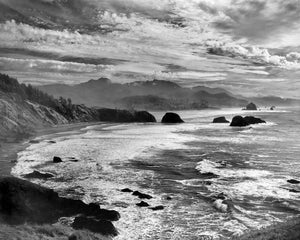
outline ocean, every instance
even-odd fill
[[[135,240],[154,239],[227,239],[241,234],[250,229],[256,229],[297,216],[300,212],[300,185],[288,183],[289,179],[300,179],[300,110],[295,108],[278,108],[273,111],[265,109],[258,111],[242,111],[238,109],[205,110],[197,111],[177,111],[186,123],[181,124],[165,125],[158,123],[151,123],[114,124],[102,123],[77,130],[47,135],[39,137],[36,142],[18,154],[18,160],[11,173],[19,177],[34,170],[53,173],[55,177],[47,180],[33,179],[33,182],[55,189],[60,195],[89,202],[98,202],[103,208],[117,210],[121,215],[121,219],[114,223],[120,234],[115,239]],[[230,120],[235,114],[258,116],[268,123],[241,128],[233,128],[226,124],[211,124],[213,117],[224,116]],[[136,206],[141,200],[129,193],[121,192],[123,187],[149,194],[154,198],[145,201],[153,207],[162,205],[165,209],[157,211]],[[63,163],[55,164],[51,162],[54,156],[63,158]],[[159,121],[163,112],[153,112]]]

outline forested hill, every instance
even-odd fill
[[[61,124],[80,122],[105,121],[118,122],[152,122],[156,120],[152,115],[146,112],[132,112],[121,110],[103,109],[89,108],[82,104],[73,104],[71,100],[60,97],[57,99],[50,95],[30,85],[21,84],[15,79],[3,74],[0,74],[0,110],[1,114],[0,119],[0,138],[4,138],[13,134],[27,134],[39,127],[51,126]]]

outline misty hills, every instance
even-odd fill
[[[114,83],[106,78],[101,78],[97,80],[93,80],[72,86],[63,84],[57,84],[38,86],[39,89],[47,93],[56,97],[62,96],[67,98],[71,98],[75,103],[82,103],[88,106],[107,107],[113,107],[131,109],[160,110],[173,110],[196,109],[202,109],[212,107],[241,107],[247,105],[247,100],[238,98],[226,90],[219,88],[210,88],[201,86],[192,88],[184,88],[173,82],[160,80],[146,81],[140,81],[124,84]]]

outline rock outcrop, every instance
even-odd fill
[[[213,123],[229,123],[229,122],[224,116],[222,117],[218,117],[213,119]]]
[[[63,160],[59,157],[55,156],[53,158],[53,163],[61,163],[62,161]]]
[[[252,102],[250,103],[246,106],[245,110],[257,110],[257,106],[253,103]]]
[[[265,121],[259,118],[258,118],[251,116],[241,117],[243,116],[235,116],[232,120],[230,126],[239,127],[243,127],[253,124],[266,123]]]
[[[163,117],[161,121],[163,123],[182,123],[184,122],[181,118],[177,113],[169,112],[167,113],[163,116]]]
[[[5,222],[11,224],[22,224],[26,222],[40,224],[57,222],[59,218],[75,216],[80,214],[85,218],[90,218],[97,222],[97,229],[104,229],[102,233],[109,235],[115,235],[116,231],[110,221],[116,221],[120,218],[120,214],[116,211],[113,211],[102,209],[95,203],[87,204],[79,200],[75,200],[59,197],[58,194],[51,189],[46,188],[24,180],[12,177],[0,178],[0,218]],[[84,226],[86,222],[80,219],[75,224],[76,227]],[[105,230],[109,228],[109,232]]]

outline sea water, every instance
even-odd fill
[[[83,128],[77,131],[66,132],[38,137],[39,143],[33,144],[24,151],[19,153],[18,162],[12,171],[13,175],[20,177],[35,170],[53,173],[56,177],[46,180],[31,179],[36,183],[53,188],[62,196],[82,200],[86,202],[98,202],[103,208],[117,210],[121,215],[121,219],[114,223],[120,233],[117,239],[222,239],[241,234],[250,229],[256,229],[300,214],[300,185],[287,183],[289,179],[300,179],[300,110],[295,108],[286,108],[273,111],[267,110],[245,112],[237,109],[208,110],[198,111],[182,111],[178,112],[186,122],[182,124],[166,125],[158,123],[109,124],[105,123]],[[226,124],[212,124],[212,118],[225,115],[229,121],[236,114],[253,115],[264,119],[268,123],[239,128],[234,128]],[[141,200],[129,193],[120,192],[123,187],[149,194],[154,197],[146,202],[152,206],[164,205],[164,210],[154,211],[148,208],[140,208],[136,206]],[[53,155],[63,158],[63,163],[56,164],[52,163]],[[155,111],[154,115],[160,120],[163,114]]]

